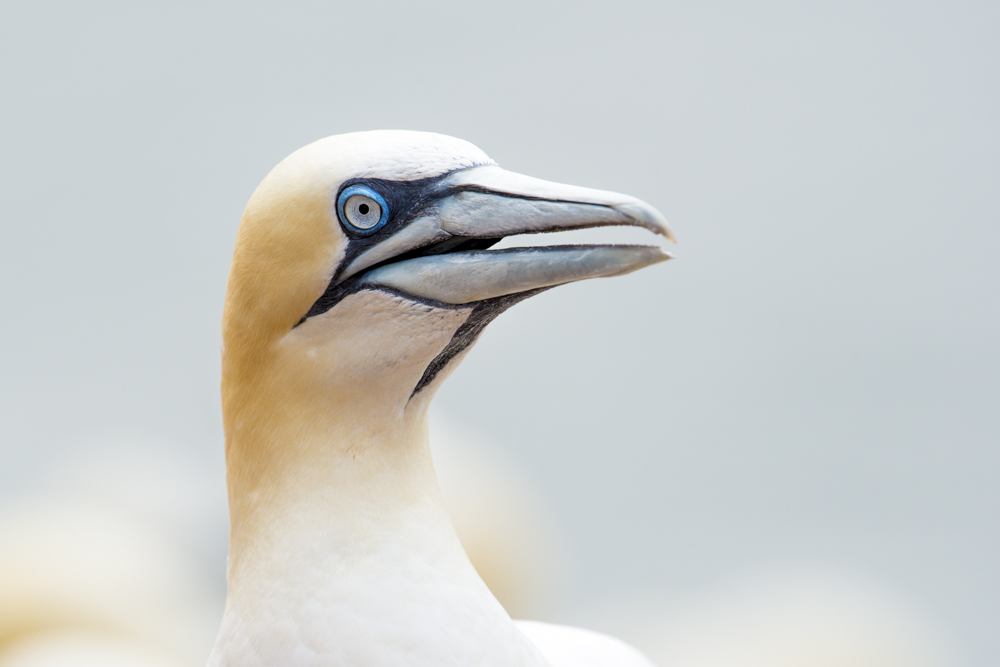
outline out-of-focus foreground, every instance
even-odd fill
[[[212,533],[224,530],[225,508],[209,461],[186,460],[163,442],[90,442],[87,460],[57,464],[40,484],[42,493],[6,510],[0,521],[0,667],[181,667],[202,664],[213,641],[224,598],[219,584],[206,576],[218,554],[211,553]],[[880,590],[878,586],[825,572],[778,572],[749,581],[733,582],[691,599],[667,601],[653,597],[622,599],[588,609],[578,616],[590,627],[599,627],[631,641],[661,666],[702,667],[725,665],[895,667],[942,667],[955,661],[942,634],[913,608]],[[559,587],[565,584],[565,550],[544,497],[497,447],[438,418],[432,436],[435,464],[450,513],[473,563],[511,614],[519,618],[547,617],[555,611]]]
[[[974,2],[684,3],[331,3],[99,2],[0,3],[0,304],[0,637],[11,665],[93,654],[92,664],[202,663],[220,611],[226,546],[219,384],[219,322],[233,240],[243,206],[269,169],[293,150],[322,136],[362,129],[399,127],[441,132],[473,141],[505,168],[547,179],[634,194],[664,212],[678,234],[677,259],[634,275],[570,286],[535,297],[496,320],[436,399],[436,406],[465,436],[437,460],[473,558],[512,612],[621,634],[667,664],[995,664],[1000,662],[1000,362],[1000,271],[1000,146],[1000,5]]]

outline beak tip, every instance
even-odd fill
[[[655,259],[650,264],[655,264],[664,262],[675,258],[673,254],[665,251],[661,248],[658,248],[659,252]]]
[[[663,236],[672,243],[678,242],[665,218],[653,207],[639,200],[634,200],[629,202],[614,205],[613,208],[634,221],[639,225]]]

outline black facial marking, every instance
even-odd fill
[[[475,303],[467,320],[458,328],[445,348],[430,362],[410,395],[410,399],[431,383],[437,376],[456,356],[475,343],[487,325],[503,312],[521,301],[552,288],[550,286],[527,291],[484,300]],[[470,304],[449,304],[417,296],[388,286],[367,284],[352,279],[332,290],[328,290],[334,304],[352,294],[365,290],[379,291],[436,308],[453,310],[469,308]],[[310,315],[306,315],[296,326],[302,324]]]
[[[310,310],[295,326],[301,325],[309,318],[329,310],[346,297],[364,290],[384,292],[405,298],[409,300],[438,308],[452,309],[470,307],[465,304],[456,305],[416,296],[395,288],[383,285],[363,283],[355,277],[339,285],[329,288],[313,306]]]
[[[340,192],[353,185],[363,184],[378,192],[385,200],[389,210],[389,217],[385,225],[375,233],[367,236],[359,233],[343,219],[343,212],[338,209],[336,215],[346,236],[350,239],[345,254],[333,276],[332,284],[338,280],[340,274],[352,260],[370,248],[390,237],[418,217],[426,213],[435,206],[438,199],[450,193],[449,189],[439,185],[448,173],[433,177],[408,181],[396,181],[380,179],[352,179],[343,183],[333,199],[335,202],[339,200]],[[366,212],[359,207],[362,214]]]
[[[363,273],[350,277],[342,283],[338,283],[336,277],[330,282],[326,290],[296,325],[300,325],[309,318],[323,313],[331,309],[343,298],[364,289],[381,289],[381,286],[364,283],[362,279]],[[431,246],[415,249],[372,266],[369,270],[387,263],[392,263],[418,257],[467,250],[480,250],[487,249],[501,240],[497,238],[485,239],[472,239],[456,237]],[[410,295],[405,295],[414,300],[423,302],[423,299]]]
[[[435,215],[437,202],[441,199],[463,191],[479,192],[504,196],[514,196],[505,193],[495,192],[474,184],[447,186],[441,182],[454,171],[433,177],[407,181],[361,178],[351,179],[342,184],[333,200],[338,202],[340,192],[353,185],[363,184],[375,190],[384,198],[389,209],[389,218],[385,225],[374,234],[366,235],[357,231],[343,219],[343,212],[337,209],[336,216],[349,241],[343,257],[334,272],[326,290],[296,325],[300,325],[309,318],[330,310],[344,297],[363,288],[373,289],[374,286],[360,284],[361,273],[341,282],[340,276],[356,257],[390,237],[419,217]],[[368,268],[370,270],[381,265],[421,256],[451,252],[486,249],[499,242],[501,238],[465,238],[456,236],[445,241],[409,251]],[[516,198],[539,199],[535,197],[517,195]]]
[[[431,361],[411,394],[410,399],[432,382],[438,374],[443,369],[458,355],[474,343],[488,324],[503,312],[523,300],[551,288],[546,287],[489,299],[478,302],[466,322],[461,325],[445,348]]]

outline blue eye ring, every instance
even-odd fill
[[[338,196],[337,205],[337,212],[342,225],[354,234],[365,236],[375,233],[385,225],[389,217],[389,208],[383,196],[367,185],[356,184],[344,188]],[[359,227],[351,223],[347,216],[346,206],[349,199],[356,195],[361,195],[374,201],[381,208],[381,215],[377,223],[367,228]]]

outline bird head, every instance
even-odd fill
[[[672,239],[668,226],[657,210],[630,196],[547,182],[504,171],[471,143],[442,135],[407,131],[377,131],[340,135],[320,140],[293,153],[267,176],[250,199],[240,225],[229,280],[223,328],[223,397],[229,428],[244,428],[258,412],[280,410],[290,421],[343,420],[353,416],[360,424],[377,414],[404,415],[418,405],[423,407],[490,320],[514,303],[547,288],[582,279],[623,274],[669,258],[658,246],[558,246],[489,250],[505,236],[614,225],[640,227]]]

